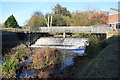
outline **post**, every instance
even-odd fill
[[[84,25],[83,28],[83,33],[85,33],[84,29]]]
[[[93,31],[93,29],[91,25],[91,34]]]
[[[47,24],[49,28],[49,14],[48,16],[48,23]]]
[[[49,14],[48,16],[48,21],[44,16],[44,18],[46,22],[47,27],[49,27]]]
[[[52,14],[51,16],[50,27],[52,27]]]
[[[99,34],[99,25],[98,27],[98,31],[97,31]]]
[[[66,33],[64,31],[63,33],[63,38],[65,38],[66,37]]]

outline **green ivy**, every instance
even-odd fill
[[[18,50],[15,56],[16,57],[18,58],[19,57],[27,56],[26,51],[26,50],[21,49],[19,50]]]
[[[9,59],[4,60],[4,62],[2,66],[2,77],[5,78],[16,78],[17,74],[16,72],[19,68],[19,64],[18,59],[16,59],[13,55],[12,58],[7,58]]]

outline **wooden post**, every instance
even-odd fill
[[[66,33],[64,31],[63,33],[63,38],[65,38],[66,37]]]
[[[99,25],[98,28],[98,34],[100,30],[99,29]]]

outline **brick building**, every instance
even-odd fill
[[[0,28],[4,27],[3,26],[3,24],[0,24]]]
[[[108,25],[114,29],[114,30],[119,29],[120,29],[120,9],[118,9],[110,8],[109,15]]]

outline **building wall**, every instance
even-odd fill
[[[120,22],[120,14],[112,14],[114,15],[109,15],[109,23],[108,21],[109,25],[111,23],[116,23]]]

